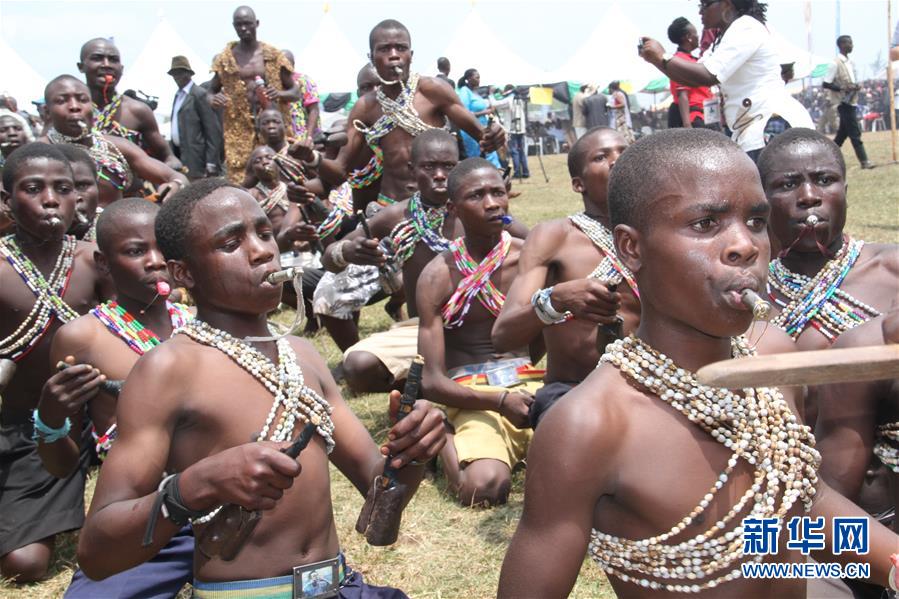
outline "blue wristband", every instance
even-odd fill
[[[61,428],[54,428],[50,427],[40,420],[39,411],[36,407],[33,412],[33,427],[32,440],[38,443],[51,444],[56,442],[68,436],[71,429],[71,422],[67,416]]]

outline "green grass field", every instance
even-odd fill
[[[336,521],[343,549],[353,567],[363,572],[370,583],[396,585],[415,598],[469,598],[494,596],[502,560],[521,513],[524,472],[517,473],[508,505],[489,510],[460,508],[448,494],[443,476],[424,481],[406,510],[400,539],[392,548],[369,547],[353,528],[364,499],[339,472],[332,468],[332,490]],[[899,243],[899,165],[885,165],[871,171],[861,171],[848,143],[843,147],[849,169],[849,203],[848,232],[870,241]],[[550,156],[543,160],[550,182],[544,182],[537,159],[531,161],[531,179],[515,187],[523,194],[513,200],[512,213],[531,226],[542,220],[563,216],[579,209],[580,198],[571,191],[564,156]],[[50,579],[42,583],[16,587],[0,580],[0,598],[25,597],[39,599],[62,597],[74,567],[75,533],[62,536]],[[388,424],[385,414],[386,398],[381,394],[349,397],[350,404],[378,442],[384,438]],[[586,560],[572,597],[613,597],[611,588],[595,567]],[[866,133],[864,138],[871,159],[882,166],[889,160],[889,133]],[[386,328],[390,322],[379,304],[364,310],[361,321],[361,336]],[[313,338],[316,345],[332,367],[339,362],[339,351],[325,332]],[[88,497],[94,487],[91,480]]]

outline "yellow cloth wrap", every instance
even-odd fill
[[[359,351],[371,353],[382,363],[393,376],[395,380],[402,380],[407,376],[412,360],[418,353],[418,318],[414,317],[395,324],[388,330],[372,334],[356,343],[344,352],[344,360],[351,353]]]
[[[479,459],[494,459],[502,462],[511,468],[525,459],[533,432],[532,428],[518,429],[507,418],[492,410],[466,410],[455,408],[446,408],[447,419],[455,429],[454,442],[460,465]],[[476,390],[500,393],[504,391],[526,391],[533,394],[544,385],[542,379],[528,380],[509,388],[466,382],[458,383]]]

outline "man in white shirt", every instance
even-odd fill
[[[216,176],[220,173],[223,139],[222,126],[220,121],[206,98],[206,92],[192,82],[193,71],[186,56],[174,56],[168,74],[172,77],[179,89],[175,96],[172,110],[171,127],[171,144],[174,153],[188,170],[188,175],[191,180],[211,176]]]
[[[856,113],[858,98],[859,85],[857,79],[855,66],[848,56],[853,50],[853,42],[851,37],[847,35],[841,35],[836,42],[840,52],[829,68],[822,85],[831,92],[831,105],[836,107],[839,117],[839,126],[834,142],[840,147],[848,136],[851,142],[857,157],[863,169],[875,168],[873,164],[869,161],[861,138],[861,131]]]

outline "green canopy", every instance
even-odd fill
[[[810,77],[815,78],[820,78],[825,76],[829,67],[830,63],[823,63],[818,65],[814,68],[810,74]]]
[[[647,93],[657,93],[667,91],[670,89],[670,81],[668,77],[663,76],[650,82],[645,86],[642,92]]]

